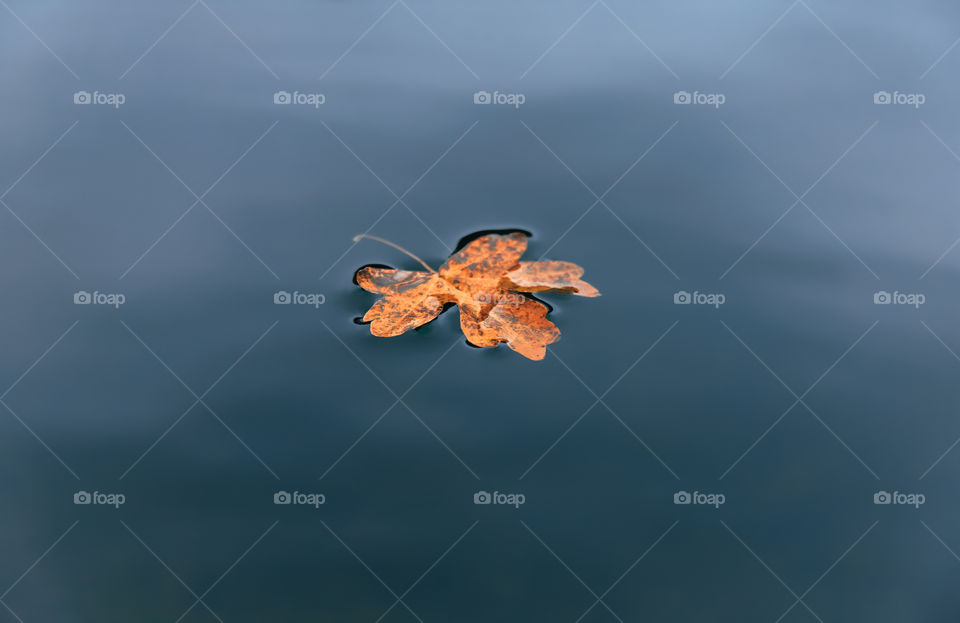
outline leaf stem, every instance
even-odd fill
[[[419,257],[406,249],[388,240],[372,235],[364,233],[358,235],[353,238],[354,243],[363,238],[367,238],[385,244],[398,250],[419,262],[422,265],[429,271],[433,273],[437,272]]]

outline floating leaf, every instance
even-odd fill
[[[372,334],[379,337],[395,336],[430,322],[452,304],[459,307],[461,328],[468,341],[477,347],[494,347],[502,343],[529,359],[543,360],[547,345],[560,339],[560,331],[546,316],[550,310],[545,304],[524,293],[555,292],[594,297],[601,293],[581,278],[584,269],[570,262],[551,261],[519,262],[527,246],[526,235],[518,231],[506,234],[491,233],[475,238],[454,254],[436,271],[410,252],[388,241],[368,235],[362,235],[388,244],[414,258],[429,271],[412,271],[370,266],[362,268],[355,275],[356,283],[367,291],[383,295],[364,315],[363,321],[370,324]]]

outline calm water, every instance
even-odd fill
[[[628,2],[342,2],[74,3],[9,1],[1,12],[0,260],[3,412],[0,417],[0,621],[389,621],[955,621],[960,613],[960,500],[957,493],[960,379],[958,206],[960,50],[947,51],[960,35],[960,9],[948,3]],[[351,238],[364,231],[391,239],[438,266],[462,235],[510,226],[533,232],[528,254],[578,262],[602,298],[544,296],[563,335],[542,363],[465,345],[454,309],[423,330],[386,340],[353,323],[375,300],[350,282],[354,269],[371,262],[415,270],[416,263],[385,245]],[[274,305],[277,291],[324,294],[324,305]],[[473,504],[478,491],[523,494],[522,506]],[[324,494],[324,505],[273,504],[278,491]],[[122,306],[73,304],[77,291],[124,295]],[[722,306],[673,304],[679,291],[723,295]],[[523,105],[473,104],[476,91],[523,95]],[[923,295],[923,305],[873,304],[879,291]],[[124,495],[122,506],[74,504],[78,492]],[[879,491],[922,495],[923,505],[873,503]],[[723,495],[720,505],[673,503],[680,492]],[[716,103],[679,105],[679,90]],[[275,105],[281,90],[305,103]],[[903,103],[874,104],[878,90]]]

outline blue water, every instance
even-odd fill
[[[0,397],[0,621],[497,621],[955,621],[960,613],[958,396],[960,385],[958,203],[960,8],[950,3],[696,2],[331,2],[75,3],[8,0],[0,9],[0,288]],[[376,299],[350,282],[355,269],[369,262],[416,270],[405,254],[353,235],[366,232],[393,240],[437,267],[467,233],[518,227],[533,233],[527,255],[577,262],[602,298],[544,295],[564,336],[538,364],[506,349],[476,350],[464,344],[455,308],[422,330],[383,340],[354,322]],[[323,294],[323,305],[274,305],[277,291]],[[123,295],[123,305],[73,304],[78,291]],[[279,491],[323,494],[323,505],[273,503]],[[673,304],[680,291],[724,297],[722,306]],[[479,491],[523,495],[523,505],[473,503]],[[522,95],[523,104],[473,104],[477,91]],[[923,504],[874,504],[880,491],[923,495]],[[80,492],[123,495],[123,505],[73,503]],[[722,495],[723,505],[673,503],[682,492]],[[921,305],[873,303],[882,291],[924,297]],[[288,92],[323,104],[274,104],[276,92]],[[716,103],[674,104],[678,91]],[[874,104],[881,90],[905,103]],[[78,91],[100,101],[109,103],[74,104]]]

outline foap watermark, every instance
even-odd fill
[[[102,505],[111,506],[118,508],[125,503],[126,499],[124,494],[120,493],[107,493],[96,491],[91,493],[86,491],[81,490],[73,493],[73,501],[75,505]]]
[[[521,293],[504,292],[496,294],[480,293],[474,297],[477,303],[484,305],[488,304],[499,305],[520,305],[528,298]]]
[[[276,505],[297,505],[312,506],[317,509],[327,501],[324,494],[315,492],[311,493],[299,492],[300,491],[289,492],[281,490],[274,493],[272,502]]]
[[[875,105],[904,105],[911,106],[918,108],[926,102],[926,96],[922,93],[902,93],[898,91],[891,92],[885,91],[878,91],[873,94],[873,101]]]
[[[925,303],[926,299],[925,295],[921,293],[902,293],[898,291],[891,293],[887,291],[876,291],[873,296],[873,301],[875,305],[909,305],[918,308]]]
[[[278,291],[273,295],[274,304],[279,305],[309,305],[316,308],[325,303],[325,295],[318,293],[304,293],[297,291],[292,292],[284,291]]]
[[[126,96],[121,93],[102,93],[98,91],[91,92],[85,91],[78,91],[73,94],[73,101],[75,105],[103,105],[112,106],[118,108],[124,104],[126,100]]]
[[[525,503],[526,499],[524,494],[520,493],[503,493],[496,491],[491,493],[483,490],[474,493],[473,498],[474,505],[509,505],[518,508]]]
[[[695,491],[691,493],[686,491],[681,490],[673,493],[673,503],[676,505],[708,505],[718,508],[725,503],[727,497],[722,493],[706,493]]]
[[[325,94],[319,93],[302,93],[298,91],[291,92],[285,91],[276,91],[273,96],[274,105],[302,105],[311,106],[318,108],[325,103],[326,99]]]
[[[81,290],[74,293],[73,298],[74,305],[110,305],[118,308],[125,303],[125,295],[121,293],[102,293],[98,291],[90,292]]]
[[[498,91],[490,92],[482,90],[474,93],[473,98],[474,104],[479,105],[511,105],[518,108],[526,102],[526,96],[521,93],[502,93]]]
[[[926,502],[925,494],[919,493],[903,493],[896,490],[892,493],[882,490],[874,493],[873,498],[874,505],[906,505],[913,506],[917,509]]]
[[[691,92],[683,91],[678,91],[673,94],[674,105],[708,105],[718,108],[725,103],[726,98],[723,93],[702,93],[698,91]]]
[[[674,304],[681,305],[686,305],[690,304],[697,305],[710,305],[718,308],[725,303],[726,298],[724,294],[720,293],[703,293],[698,291],[690,292],[681,290],[674,293],[673,298]]]

